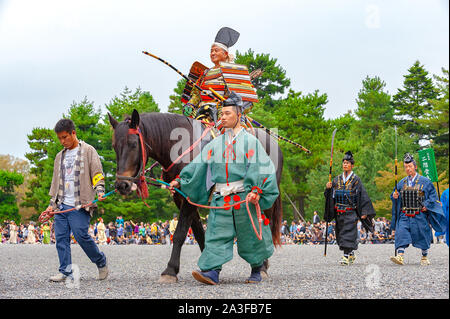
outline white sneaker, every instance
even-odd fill
[[[107,265],[103,266],[105,267],[99,268],[98,267],[99,275],[98,280],[103,280],[107,278],[109,273],[109,271]]]
[[[61,273],[57,273],[59,274],[50,277],[49,280],[55,282],[61,282],[66,280],[67,276]]]

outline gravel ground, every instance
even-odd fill
[[[250,271],[249,265],[237,255],[236,248],[233,260],[224,266],[220,276],[221,284],[217,286],[207,286],[195,281],[191,275],[192,270],[197,269],[196,263],[200,255],[198,246],[184,245],[181,256],[181,267],[177,284],[161,284],[157,282],[170,257],[171,246],[99,246],[108,258],[110,274],[106,281],[97,281],[97,268],[90,261],[78,245],[72,245],[72,261],[79,267],[81,279],[78,287],[70,287],[63,283],[53,283],[48,280],[49,276],[56,274],[59,266],[55,245],[14,245],[2,244],[0,248],[0,298],[43,298],[47,299],[64,298],[109,298],[202,299],[218,298],[225,299],[253,299],[257,298],[284,299],[350,298],[389,299],[429,298],[438,299],[449,299],[449,248],[443,244],[432,244],[429,255],[432,264],[428,266],[420,266],[420,250],[411,247],[406,250],[404,267],[394,264],[388,259],[393,253],[393,245],[360,245],[356,255],[356,264],[349,266],[340,266],[338,262],[342,254],[335,245],[329,247],[327,256],[323,257],[323,246],[302,246],[288,245],[276,250],[270,261],[269,278],[259,285],[249,285],[243,283]]]

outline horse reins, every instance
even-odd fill
[[[147,177],[153,181],[170,187],[170,184],[154,178],[145,176],[146,171],[145,168],[147,158],[144,146],[144,139],[141,131],[139,128],[135,129],[130,128],[127,134],[135,134],[139,136],[142,152],[142,159],[139,172],[135,177],[116,175],[119,180],[125,180],[138,181],[139,183],[138,189],[142,200],[147,207],[151,207],[143,199],[148,197]],[[262,223],[267,224],[268,219],[263,215],[262,215],[260,206],[257,201],[255,205],[259,227],[259,232],[256,227],[249,207],[250,198],[249,197],[255,189],[258,193],[263,193],[259,187],[253,187],[251,192],[247,194],[246,199],[235,203],[222,206],[210,206],[198,204],[191,201],[189,197],[180,190],[174,188],[177,192],[185,198],[191,205],[208,209],[227,209],[241,204],[245,202],[250,221],[251,221],[253,229],[258,239],[262,241]],[[212,126],[208,126],[204,131],[199,139],[197,140],[175,160],[171,164],[167,169],[162,166],[163,171],[167,172],[187,154],[194,150],[212,128]],[[155,165],[156,163],[151,166],[150,171]]]
[[[137,175],[133,177],[120,175],[116,175],[117,179],[122,180],[137,181],[139,184],[138,188],[140,197],[146,206],[150,207],[143,199],[148,197],[147,177],[148,178],[157,183],[170,187],[170,184],[154,178],[145,176],[146,171],[145,166],[147,161],[146,150],[144,146],[144,141],[142,133],[140,129],[129,128],[128,133],[138,135],[140,141],[142,153],[142,159],[140,162],[140,167]],[[251,192],[249,192],[244,200],[222,206],[210,206],[198,204],[191,201],[189,197],[180,190],[176,188],[173,188],[191,204],[191,205],[208,209],[229,209],[245,202],[248,214],[254,231],[258,240],[262,240],[262,222],[266,225],[268,224],[268,219],[261,213],[261,209],[259,203],[254,204],[256,209],[257,218],[259,225],[259,232],[255,224],[249,207],[250,195],[256,190],[257,193],[262,193],[261,188],[254,186]],[[166,170],[163,166],[163,169],[166,173],[183,157],[194,149],[202,140],[210,130],[212,127],[210,126],[205,129],[201,137],[195,142],[174,161]],[[48,221],[55,214],[66,213],[78,209],[75,207],[69,209],[55,212],[45,211],[39,216],[39,222],[43,223]],[[99,198],[89,203],[81,206],[82,209],[90,206],[99,201]],[[116,189],[102,196],[104,198],[116,192]],[[151,166],[150,170],[155,166],[156,162]]]
[[[259,233],[256,227],[250,210],[249,203],[250,201],[249,196],[256,191],[256,193],[261,194],[262,190],[258,187],[254,186],[251,191],[247,195],[245,199],[232,204],[228,204],[221,206],[213,206],[203,205],[192,202],[190,198],[180,190],[177,188],[172,188],[177,192],[186,199],[189,204],[202,208],[211,209],[229,209],[232,207],[237,206],[243,203],[246,203],[246,206],[250,221],[251,221],[253,229],[258,240],[262,240],[262,224],[267,225],[269,224],[269,219],[261,213],[261,209],[258,201],[254,204],[256,209],[257,219],[259,223]],[[156,182],[170,187],[170,184],[160,180],[154,179],[156,178],[146,177]]]
[[[80,208],[74,207],[69,209],[58,211],[47,211],[47,210],[41,213],[38,219],[40,223],[44,223],[46,222],[56,214],[59,214],[69,212],[75,210],[83,209],[92,205],[99,201],[99,199],[96,199],[89,203],[81,206]],[[115,190],[114,190],[107,193],[102,197],[105,198],[111,195],[117,191]]]

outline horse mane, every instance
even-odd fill
[[[167,158],[163,158],[158,160],[161,164],[166,165],[171,163],[167,150],[171,148],[174,144],[178,142],[177,140],[170,140],[170,135],[173,129],[180,128],[186,128],[192,136],[193,124],[193,120],[185,116],[179,114],[167,113],[152,112],[150,113],[140,113],[140,122],[145,136],[150,139],[150,145],[152,148],[154,155],[158,154],[162,155],[165,154]]]

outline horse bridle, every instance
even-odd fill
[[[147,160],[146,151],[144,144],[151,150],[152,150],[151,146],[146,143],[145,142],[141,131],[138,126],[138,129],[129,128],[128,135],[135,134],[139,136],[141,146],[142,154],[142,158],[140,162],[140,167],[137,175],[133,177],[120,175],[116,175],[117,180],[126,180],[134,182],[146,183],[146,179],[145,175],[146,171],[145,168]],[[187,154],[191,152],[203,139],[211,129],[212,127],[210,123],[205,123],[209,125],[203,132],[200,138],[196,141],[175,160],[171,163],[167,169],[162,167],[163,172],[169,172],[174,165],[183,157]],[[157,162],[151,166],[149,170],[153,168]]]
[[[145,169],[147,158],[146,154],[146,150],[144,146],[144,143],[148,146],[148,144],[144,142],[144,141],[142,133],[140,129],[139,128],[133,129],[134,128],[129,128],[128,133],[128,135],[133,134],[138,135],[140,141],[142,157],[140,161],[140,167],[136,176],[133,177],[121,175],[116,175],[117,180],[126,180],[134,182],[145,182]],[[151,150],[150,146],[149,147]]]

